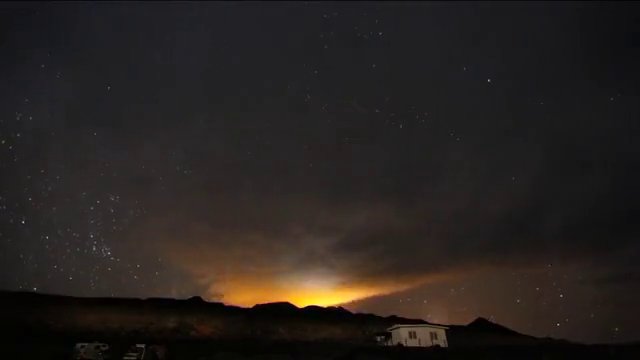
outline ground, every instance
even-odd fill
[[[311,342],[263,342],[239,341],[181,341],[165,343],[168,353],[167,359],[176,360],[327,360],[353,360],[472,359],[528,359],[532,360],[573,359],[640,359],[640,345],[571,345],[479,347],[429,349],[367,346],[345,343]],[[28,359],[37,360],[70,359],[75,340],[68,338],[30,338],[14,339],[10,336],[4,336],[1,344],[4,354],[0,354],[1,359]],[[141,339],[97,339],[111,344],[114,350],[113,359],[121,359],[120,353],[129,344]]]

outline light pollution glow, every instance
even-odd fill
[[[273,302],[288,302],[300,307],[312,305],[323,306],[335,306],[366,298],[402,291],[419,285],[441,280],[445,277],[440,275],[410,279],[391,281],[380,280],[376,285],[361,283],[346,283],[338,276],[325,271],[316,271],[311,273],[307,272],[273,277],[266,276],[259,278],[244,276],[231,278],[227,281],[210,286],[208,293],[210,299],[215,299],[216,294],[223,294],[222,301],[227,304],[248,307],[258,304]]]
[[[328,283],[322,279],[314,279],[308,282],[291,281],[287,282],[265,278],[259,279],[236,279],[221,285],[211,286],[209,292],[210,298],[220,293],[224,294],[222,299],[225,303],[240,306],[251,306],[262,303],[285,301],[300,307],[312,305],[329,306],[341,304],[356,300],[397,290],[401,288],[377,287],[360,285],[350,286]]]

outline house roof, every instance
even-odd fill
[[[400,328],[424,328],[422,327],[429,328],[448,329],[448,327],[439,325],[429,324],[397,324],[387,329],[387,331],[391,331]]]

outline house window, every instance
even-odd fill
[[[430,332],[430,338],[432,342],[438,340],[438,336],[437,332]]]
[[[417,335],[416,331],[409,331],[408,334],[409,335],[409,339],[417,339]]]

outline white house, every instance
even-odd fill
[[[428,324],[398,324],[386,329],[391,335],[387,343],[389,345],[398,345],[418,347],[428,347],[433,346],[448,347],[448,344],[446,334],[447,327],[443,326]]]

